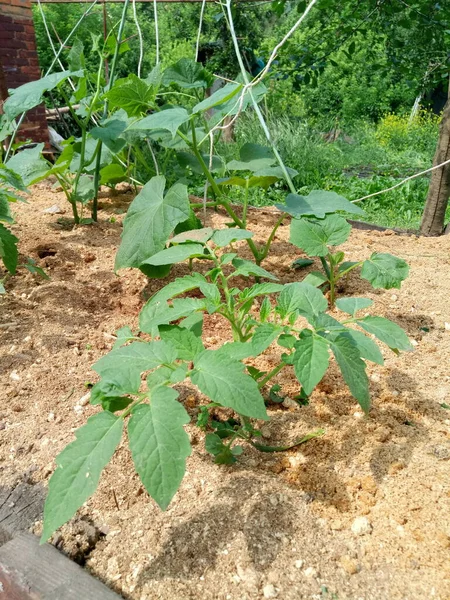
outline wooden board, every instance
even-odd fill
[[[121,597],[100,582],[49,544],[40,545],[37,537],[27,533],[19,533],[15,538],[3,545],[0,549],[0,598],[7,600],[120,600]]]
[[[45,497],[45,491],[43,486],[39,484],[20,483],[12,488],[4,486],[0,486],[0,546],[11,538],[17,533],[21,531],[27,530],[32,526],[34,522],[42,518],[42,514]]]

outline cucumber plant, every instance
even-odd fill
[[[27,185],[20,173],[13,169],[15,161],[11,160],[6,164],[0,162],[0,257],[7,272],[13,276],[16,272],[18,267],[23,267],[33,273],[36,273],[47,279],[45,272],[30,258],[23,264],[19,264],[18,239],[7,226],[14,224],[14,220],[11,210],[11,204],[19,201],[24,202],[28,193]],[[5,293],[5,288],[0,278],[0,293]],[[24,150],[25,156],[30,157],[34,150]],[[32,170],[32,161],[27,167]]]
[[[308,256],[319,257],[324,271],[314,271],[308,274],[304,281],[316,286],[325,288],[329,290],[329,300],[331,307],[335,306],[337,291],[337,283],[355,269],[361,268],[361,277],[367,280],[376,289],[381,288],[385,289],[400,288],[402,281],[408,276],[409,266],[404,260],[387,253],[380,253],[374,252],[368,259],[360,261],[345,261],[345,253],[335,248],[347,240],[351,231],[351,225],[342,217],[336,214],[330,214],[321,219],[306,217],[292,219],[290,229],[290,241],[305,252]],[[305,259],[294,262],[294,266],[306,266]]]
[[[395,352],[413,349],[406,335],[398,325],[384,318],[359,314],[373,303],[367,298],[344,298],[335,303],[347,316],[340,321],[328,314],[328,302],[320,290],[304,281],[281,285],[275,276],[254,262],[240,258],[232,244],[252,238],[252,232],[239,228],[220,230],[203,228],[171,237],[169,244],[146,260],[146,264],[157,267],[188,260],[190,265],[196,260],[204,273],[194,271],[167,284],[145,304],[139,316],[139,331],[133,332],[128,326],[118,330],[114,348],[92,367],[101,380],[92,387],[90,404],[101,406],[102,411],[92,416],[76,433],[76,440],[69,444],[56,459],[57,467],[51,478],[44,513],[43,541],[73,516],[76,511],[95,491],[102,471],[121,442],[125,426],[134,466],[147,491],[162,509],[166,509],[183,479],[186,460],[192,451],[184,426],[190,422],[190,416],[178,398],[177,385],[188,379],[211,403],[200,411],[198,424],[209,431],[204,444],[218,463],[233,463],[243,451],[242,441],[264,451],[278,451],[287,447],[268,447],[260,444],[257,423],[268,419],[263,393],[267,384],[284,369],[292,369],[306,397],[324,377],[333,356],[351,393],[366,413],[370,406],[366,361],[383,364],[383,358],[377,344],[364,333],[373,335]],[[230,325],[230,339],[218,349],[207,349],[202,340],[202,321],[205,314],[218,314]],[[253,362],[275,342],[281,347],[279,363],[268,372],[260,372]],[[229,408],[234,416],[223,423],[211,417],[210,406]],[[241,289],[238,285],[241,279],[258,278],[257,282]],[[297,445],[319,434],[320,430],[298,440]]]

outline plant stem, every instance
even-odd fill
[[[283,213],[279,218],[276,223],[272,230],[270,235],[262,251],[260,260],[257,264],[259,265],[262,261],[262,260],[266,258],[269,252],[271,244],[279,227],[282,223],[283,221],[288,215],[287,213]]]
[[[244,195],[243,212],[242,220],[244,227],[245,229],[247,225],[247,215],[248,203],[249,185],[249,181],[250,180],[246,179],[245,196]]]
[[[124,0],[124,4],[121,19],[117,36],[117,41],[109,75],[109,80],[105,90],[106,93],[110,90],[114,82],[121,41],[125,23],[129,2],[129,0]],[[100,139],[95,150],[98,151],[94,174],[94,196],[92,206],[92,219],[96,222],[98,218],[98,198],[101,158],[102,142]],[[103,114],[103,119],[107,118],[108,110],[108,100],[105,98]]]
[[[278,365],[263,378],[258,384],[258,388],[261,389],[275,376],[286,366],[284,363],[281,363]]]
[[[296,190],[288,171],[276,147],[266,123],[264,117],[260,108],[254,97],[251,86],[248,90],[254,109],[265,135],[282,170],[290,191],[295,194]],[[241,54],[237,37],[235,31],[233,17],[231,7],[231,0],[226,0],[226,7],[228,18],[228,23],[235,51],[236,57],[238,61],[243,79],[246,85],[249,85],[250,83]]]
[[[242,229],[246,229],[243,222],[236,214],[224,197],[223,193],[215,181],[199,150],[196,142],[195,127],[193,120],[191,121],[192,137],[192,143],[183,133],[178,130],[178,134],[185,142],[189,144],[198,160],[207,179],[214,193],[216,200],[220,198],[217,204],[223,207],[237,226]],[[255,243],[250,239],[246,239],[247,243],[254,257],[257,264],[261,263],[260,253]]]

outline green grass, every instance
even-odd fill
[[[349,199],[354,200],[392,186],[409,176],[431,166],[438,133],[437,122],[420,125],[389,137],[389,118],[378,127],[372,124],[357,123],[343,131],[336,142],[325,142],[326,128],[309,124],[298,118],[268,116],[268,123],[274,139],[286,164],[300,172],[294,181],[299,193],[306,194],[313,189],[326,189],[338,192]],[[366,220],[380,225],[415,229],[419,226],[429,184],[429,175],[409,181],[397,189],[364,201],[360,204],[367,212]],[[268,145],[255,116],[250,114],[242,117],[235,131],[236,144],[221,144],[220,152],[231,158],[237,155],[239,146],[246,142],[251,142]],[[270,205],[276,202],[283,202],[288,190],[284,184],[280,183],[265,191],[252,189],[251,204],[258,206]],[[242,191],[233,188],[233,199],[238,202],[242,199]]]

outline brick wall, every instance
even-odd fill
[[[15,88],[27,82],[39,79],[41,75],[37,56],[35,34],[30,0],[0,0],[0,112],[2,103],[6,98],[6,89]],[[48,131],[45,116],[45,110],[42,105],[28,112],[25,122],[22,126],[18,138],[24,140],[30,139],[36,142],[48,142]]]

